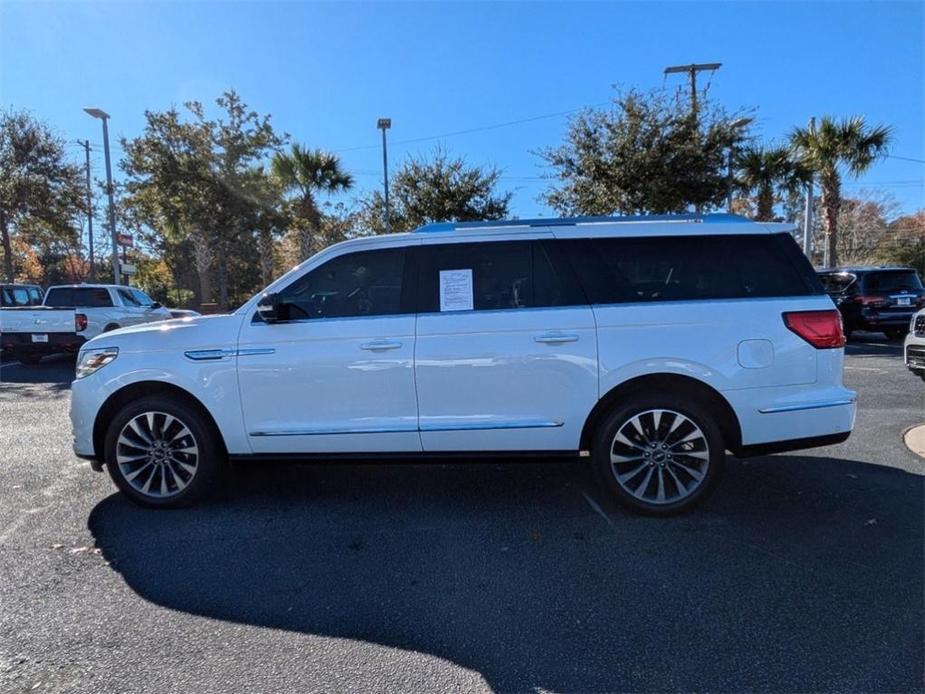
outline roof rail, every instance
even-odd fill
[[[717,214],[678,214],[656,215],[614,216],[583,216],[575,217],[496,220],[469,222],[444,222],[430,223],[415,229],[412,233],[431,233],[493,228],[518,227],[574,226],[588,224],[643,223],[649,222],[692,223],[752,223],[748,219],[738,215],[719,213]]]

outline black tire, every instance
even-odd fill
[[[14,352],[12,357],[16,360],[25,365],[38,365],[44,356],[40,353],[30,352]]]
[[[888,340],[894,341],[902,339],[905,337],[907,331],[903,328],[893,328],[884,330],[884,334],[885,334]]]
[[[109,474],[120,491],[137,504],[153,508],[175,508],[190,505],[214,489],[225,466],[226,456],[219,434],[212,423],[199,409],[177,399],[163,396],[152,396],[137,400],[123,407],[112,420],[105,436],[105,461]],[[147,427],[147,438],[165,442],[173,437],[176,447],[163,446],[172,453],[156,453],[151,446],[146,446],[143,437],[124,431],[136,417],[142,416],[142,434],[147,420],[146,413],[154,413],[153,427]],[[150,487],[159,487],[162,482],[167,486],[168,495],[160,495],[158,490],[147,493],[136,487],[147,480],[149,473],[152,480]],[[160,459],[143,458],[137,461],[126,462],[127,458],[140,453],[152,455],[161,455]],[[119,441],[123,432],[128,436],[125,440],[137,441],[140,445],[127,447]],[[176,423],[186,428],[192,438],[179,435],[183,432]],[[195,456],[187,452],[191,445],[197,450]],[[191,475],[184,466],[196,468]],[[135,472],[138,483],[129,479]],[[117,453],[123,457],[122,465],[117,458]],[[143,467],[150,468],[150,473],[139,469]]]
[[[725,459],[725,446],[715,418],[707,407],[692,399],[673,395],[635,395],[611,411],[596,430],[592,450],[592,465],[599,483],[619,502],[635,512],[648,515],[669,516],[690,510],[709,496],[722,475]],[[653,439],[666,441],[665,447],[660,445],[653,452],[646,436],[635,437],[632,421],[637,416],[644,432]],[[640,459],[612,463],[611,455],[621,457],[640,455]],[[641,499],[630,492],[628,488],[638,484],[642,487]],[[680,440],[695,434],[694,427],[699,428],[700,436],[687,443]],[[634,446],[628,446],[616,440],[618,432]],[[660,477],[665,500],[659,502]],[[657,431],[654,431],[656,418],[654,411],[659,411]],[[672,493],[679,498],[671,502]],[[673,425],[678,427],[669,434]],[[618,474],[624,481],[618,482]],[[689,429],[685,419],[692,425]]]

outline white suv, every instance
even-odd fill
[[[925,308],[913,315],[909,326],[909,330],[904,342],[904,348],[905,362],[909,370],[918,375],[925,381]]]
[[[589,218],[428,225],[412,233],[356,239],[327,248],[271,285],[232,314],[129,328],[91,340],[81,350],[71,404],[75,453],[106,467],[118,487],[134,501],[157,508],[187,503],[210,489],[225,460],[362,458],[469,460],[479,456],[589,457],[604,488],[636,511],[664,514],[691,507],[707,495],[721,473],[726,449],[741,456],[838,443],[848,438],[855,418],[855,393],[842,387],[844,340],[839,314],[784,225],[753,223],[731,215]]]

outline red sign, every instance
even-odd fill
[[[130,234],[121,233],[117,233],[117,244],[124,247],[133,247],[133,236]]]

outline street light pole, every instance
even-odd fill
[[[804,215],[804,230],[803,247],[804,253],[811,261],[812,255],[811,241],[812,235],[811,231],[813,222],[813,178],[811,171],[807,184]],[[815,119],[814,117],[809,120],[809,129],[811,133],[815,130]],[[828,267],[828,259],[826,259],[826,267]],[[828,249],[828,244],[826,244],[826,252]]]
[[[384,201],[385,205],[384,218],[384,224],[385,232],[389,233],[391,229],[390,224],[389,182],[388,175],[388,168],[387,145],[386,132],[391,126],[391,118],[380,118],[377,122],[377,126],[382,132],[383,169],[384,173]]]
[[[95,253],[94,248],[93,225],[92,188],[90,161],[90,145],[89,140],[82,141],[78,140],[77,143],[84,147],[86,158],[87,211],[88,231],[89,263],[89,277],[91,281],[96,281]]]
[[[121,284],[121,275],[119,263],[117,237],[115,221],[115,210],[113,192],[108,126],[109,115],[105,112],[98,108],[84,108],[85,113],[93,117],[102,120],[105,163],[107,179],[108,213],[110,232],[112,244],[112,260],[114,280],[115,285]]]

